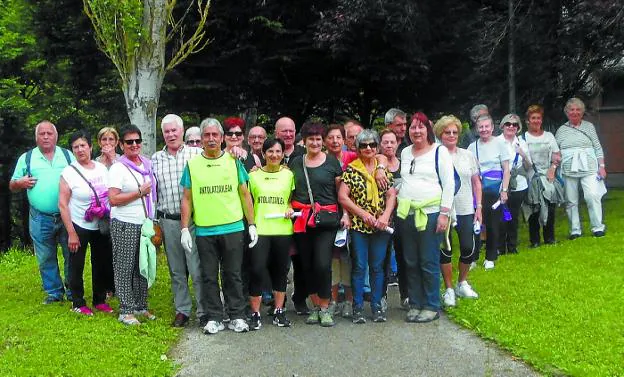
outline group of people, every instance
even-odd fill
[[[467,277],[479,258],[481,238],[485,237],[484,269],[492,270],[499,255],[518,252],[518,221],[523,212],[528,218],[531,247],[540,246],[542,228],[544,243],[554,244],[554,207],[565,201],[570,225],[569,240],[580,237],[578,184],[582,185],[594,237],[605,236],[601,204],[605,176],[604,155],[593,124],[583,120],[584,103],[572,97],[563,108],[569,120],[554,135],[542,129],[543,107],[534,104],[526,112],[527,133],[522,133],[522,119],[510,113],[500,121],[501,136],[494,136],[494,122],[485,105],[475,105],[470,115],[475,131],[464,132],[460,119],[449,114],[432,123],[424,113],[408,114],[392,108],[385,115],[386,128],[377,133],[352,120],[342,125],[307,122],[299,129],[303,146],[296,143],[295,121],[284,116],[276,121],[274,138],[258,125],[247,131],[241,118],[207,119],[185,131],[181,117],[170,113],[160,121],[165,147],[149,158],[142,155],[142,133],[136,126],[103,129],[96,135],[101,154],[93,160],[91,135],[80,130],[70,137],[71,153],[57,146],[58,132],[50,121],[39,122],[35,130],[37,147],[21,156],[10,183],[11,191],[27,190],[30,205],[30,229],[46,295],[45,304],[71,299],[74,312],[93,316],[93,310],[112,313],[106,298],[114,293],[119,299],[119,321],[129,326],[157,318],[148,308],[148,288],[155,279],[154,235],[161,232],[171,278],[175,315],[173,326],[184,327],[189,321],[193,304],[188,281],[191,277],[195,295],[196,315],[205,333],[214,334],[228,327],[238,333],[262,328],[262,296],[272,295],[271,322],[280,327],[291,326],[286,314],[286,291],[291,265],[294,285],[292,300],[297,315],[307,315],[306,323],[334,327],[336,315],[351,318],[354,323],[386,322],[386,289],[396,274],[407,322],[429,322],[438,319],[442,304],[454,307],[457,298],[478,298]],[[83,277],[87,246],[91,247],[93,296],[91,308],[85,300]],[[459,242],[459,275],[454,285],[451,263],[453,227]],[[66,283],[61,280],[56,255],[57,242],[63,247]],[[364,315],[365,300],[370,302],[370,316]],[[344,303],[338,305],[340,288],[344,291]],[[441,275],[446,289],[440,294]],[[459,147],[467,139],[468,149]]]

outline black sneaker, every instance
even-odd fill
[[[199,319],[199,326],[200,328],[204,328],[207,324],[209,320],[208,317],[208,315],[202,315]]]
[[[363,314],[363,309],[361,308],[355,308],[353,312],[353,317],[352,322],[356,324],[362,324],[366,323],[366,320]]]
[[[374,311],[372,315],[373,322],[386,322],[386,317],[382,310],[377,310],[379,311]]]
[[[285,312],[281,309],[277,309],[274,315],[273,322],[273,324],[278,326],[279,327],[290,327],[291,323],[290,322],[286,316]]]
[[[388,279],[388,286],[398,286],[398,278],[396,274],[391,274]]]
[[[250,321],[248,321],[249,329],[253,331],[258,330],[262,327],[260,313],[256,312],[253,312],[251,316]]]
[[[301,303],[294,303],[295,310],[297,315],[309,315],[310,313],[310,311],[305,301]]]

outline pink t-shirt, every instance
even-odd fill
[[[343,171],[345,171],[349,163],[353,162],[354,160],[358,158],[357,153],[350,151],[342,151],[342,155],[341,166]]]

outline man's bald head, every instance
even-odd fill
[[[287,149],[294,145],[296,131],[295,122],[291,118],[287,117],[279,118],[275,124],[275,133],[276,137],[284,141]]]
[[[253,126],[249,131],[247,140],[253,152],[254,153],[260,156],[262,151],[262,147],[265,140],[266,140],[267,136],[266,132],[264,128],[260,126]]]

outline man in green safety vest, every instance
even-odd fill
[[[201,122],[200,129],[204,149],[201,155],[195,156],[187,163],[180,182],[184,189],[181,210],[181,242],[188,254],[193,252],[193,241],[188,228],[192,212],[195,226],[196,243],[199,256],[205,306],[204,333],[214,334],[224,329],[223,320],[223,304],[221,300],[219,284],[219,270],[221,274],[223,293],[228,304],[230,322],[227,326],[236,332],[246,332],[249,328],[245,318],[245,306],[247,301],[243,294],[241,271],[243,256],[244,229],[243,214],[248,224],[248,230],[251,242],[249,248],[253,247],[258,239],[254,218],[253,202],[247,186],[248,176],[242,163],[221,149],[224,131],[218,120],[209,117]]]

